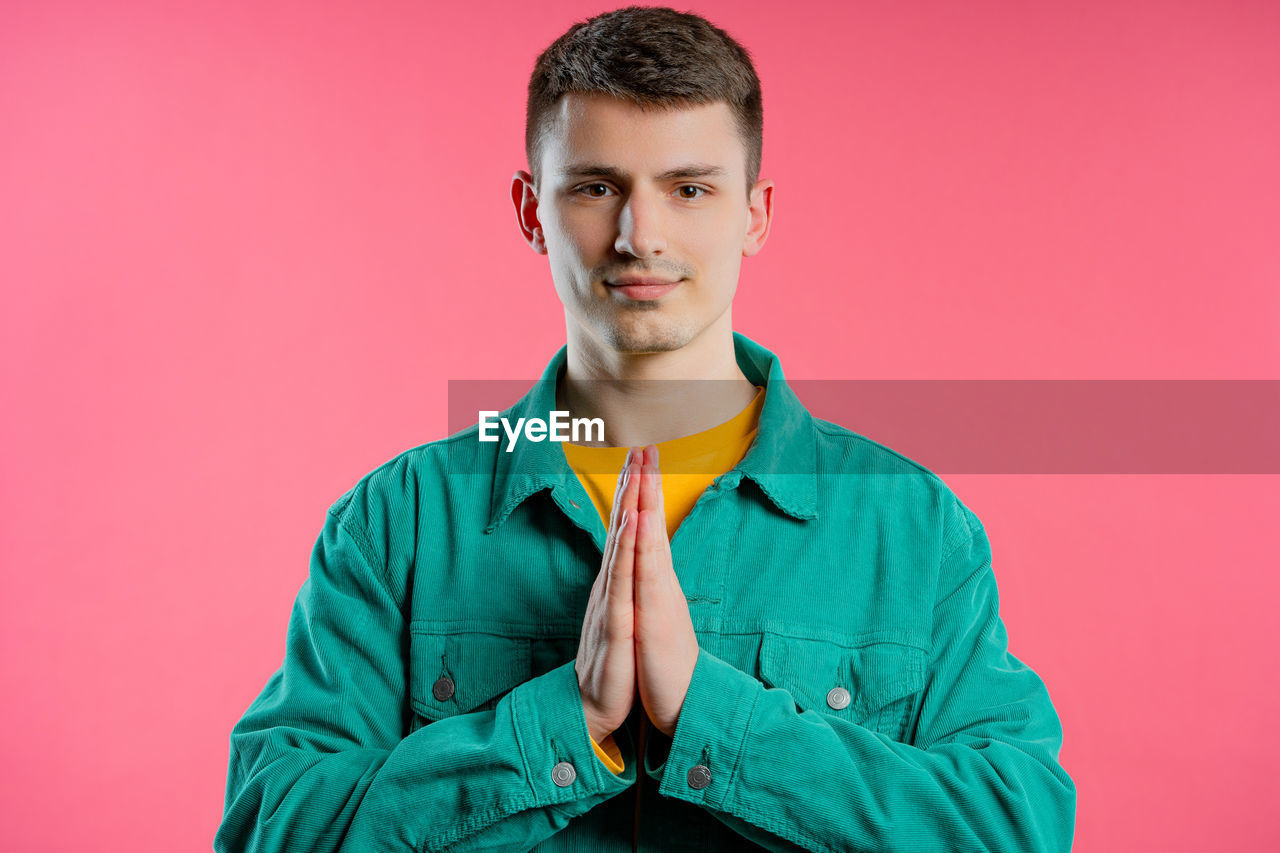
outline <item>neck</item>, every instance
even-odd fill
[[[711,326],[684,346],[674,350],[640,353],[620,352],[603,345],[582,330],[571,327],[568,338],[566,371],[556,389],[557,408],[569,411],[571,417],[600,418],[604,424],[604,446],[637,447],[684,437],[716,427],[740,413],[753,399],[757,390],[737,365],[730,323]]]

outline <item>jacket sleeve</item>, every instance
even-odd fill
[[[331,508],[311,556],[309,575],[298,595],[290,617],[283,663],[232,730],[224,815],[214,841],[215,851],[414,851],[529,848],[565,827],[571,820],[635,783],[635,767],[615,776],[595,755],[585,721],[573,660],[514,688],[491,709],[442,718],[412,731],[408,684],[410,634],[402,603],[362,528],[341,516],[340,503]],[[624,749],[632,748],[625,730],[616,734]]]
[[[932,649],[911,745],[852,722],[812,710],[799,711],[791,693],[770,687],[702,649],[673,736],[646,750],[645,771],[660,782],[659,793],[700,805],[738,833],[772,851],[1067,851],[1072,846],[1076,788],[1057,760],[1062,741],[1061,724],[1040,676],[1008,652],[987,536],[976,516],[960,503],[955,516],[963,532],[942,561],[932,627]],[[706,777],[688,773],[697,764],[709,769],[710,783],[695,789]]]

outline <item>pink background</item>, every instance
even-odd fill
[[[511,173],[523,167],[523,95],[534,56],[573,21],[610,7],[592,3],[27,2],[0,7],[0,345],[3,405],[0,767],[0,850],[208,850],[222,810],[230,729],[281,661],[287,616],[327,506],[364,473],[402,450],[444,436],[448,378],[535,378],[565,334],[546,262],[521,241],[507,194]],[[1280,6],[1273,2],[807,2],[694,4],[753,51],[766,93],[765,175],[777,181],[775,226],[763,254],[744,263],[735,326],[779,353],[790,378],[1280,378]],[[1067,732],[1061,760],[1079,785],[1078,851],[1273,849],[1280,844],[1278,750],[1276,476],[976,476],[945,477],[989,529],[1012,651],[1043,674]]]

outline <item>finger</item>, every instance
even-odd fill
[[[611,640],[620,641],[625,639],[633,629],[633,583],[635,560],[635,547],[637,532],[637,520],[634,509],[625,509],[620,515],[620,524],[618,536],[618,544],[608,568],[608,578],[606,594],[608,611],[607,632]]]
[[[624,507],[619,497],[625,492],[633,471],[631,464],[632,453],[629,448],[627,458],[617,480],[606,540],[602,563],[603,566],[608,566],[616,547],[620,513]]]
[[[655,510],[643,509],[638,513],[635,537],[634,597],[636,609],[652,612],[658,603],[653,600],[656,592],[653,582],[655,578],[654,568],[657,557],[654,538],[654,533],[657,516]]]
[[[622,511],[635,503],[627,501],[627,495],[633,492],[639,484],[640,467],[636,461],[638,455],[629,447],[627,457],[619,475],[610,514],[610,524],[609,531],[612,542],[616,543],[616,535]]]
[[[661,472],[657,465],[657,457],[658,453],[656,445],[652,445],[644,447],[643,456],[645,463],[642,478],[642,489],[641,508],[654,512],[659,521],[660,534],[663,541],[667,541],[666,532],[667,528],[664,497],[661,480]],[[637,536],[643,537],[644,531],[638,531]],[[655,547],[660,543],[654,542]]]
[[[627,469],[627,481],[619,499],[622,508],[632,510],[633,514],[638,505],[642,468],[639,462],[642,454],[633,451],[629,454],[631,461]]]
[[[665,530],[666,517],[665,508],[665,494],[662,485],[662,481],[658,450],[657,446],[653,444],[652,451],[652,464],[654,468],[654,478],[660,516],[663,520]]]
[[[613,500],[613,505],[609,522],[609,528],[611,529],[615,526],[619,515],[618,500],[624,489],[633,453],[632,449],[628,448],[628,452],[620,471],[615,486],[615,492]]]
[[[624,470],[624,482],[620,493],[615,500],[614,511],[620,520],[622,512],[628,512],[630,522],[629,526],[633,528],[631,538],[632,545],[627,547],[634,547],[636,532],[635,528],[637,520],[636,515],[641,476],[640,467],[635,460],[636,454],[631,454],[633,461]],[[608,547],[610,548],[604,561],[607,566],[612,562],[620,549],[624,547],[619,541],[619,537],[615,531]]]
[[[640,509],[657,510],[659,497],[655,494],[654,475],[657,469],[651,462],[652,454],[651,446],[645,446],[641,451],[642,468],[640,494]]]

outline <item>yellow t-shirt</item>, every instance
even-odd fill
[[[732,419],[703,432],[657,444],[660,470],[677,470],[682,473],[661,474],[668,536],[673,537],[680,524],[712,481],[732,468],[745,456],[756,436],[759,415],[764,399],[763,386],[757,386],[757,392],[751,403]],[[628,451],[627,447],[594,447],[564,443],[563,448],[569,465],[578,476],[607,528],[618,478]],[[611,734],[598,744],[592,738],[592,745],[598,757],[615,774],[625,770],[619,750]]]

